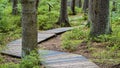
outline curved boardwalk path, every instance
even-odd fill
[[[45,61],[42,61],[42,64],[47,68],[99,68],[97,65],[87,59],[81,55],[74,54],[63,52],[54,51],[50,50],[38,50],[38,51],[41,56],[39,57]],[[50,38],[55,36],[56,35],[60,34],[66,31],[73,29],[72,27],[63,27],[65,28],[61,28],[53,29],[41,32],[38,33],[38,43],[40,43]],[[21,39],[17,39],[19,40],[16,40],[12,42],[11,42],[5,47],[7,48],[3,50],[2,53],[17,57],[21,57],[21,44],[22,40]]]

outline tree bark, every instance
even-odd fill
[[[36,0],[36,9],[38,9],[39,4],[39,0]]]
[[[80,9],[82,6],[82,1],[80,0],[78,0],[79,6]]]
[[[61,4],[60,15],[59,19],[57,23],[57,24],[61,26],[68,27],[70,26],[68,17],[67,8],[67,0],[61,0]]]
[[[31,51],[36,49],[37,45],[37,14],[35,13],[37,13],[36,9],[37,11],[36,6],[36,1],[34,0],[21,0],[22,6],[22,57],[23,57],[30,54]]]
[[[71,5],[72,15],[76,15],[75,6],[75,2],[77,1],[73,0],[71,1]]]
[[[91,23],[91,27],[90,34],[92,36],[98,36],[104,34],[110,34],[111,33],[111,29],[109,19],[109,0],[90,0],[89,7],[89,18]]]
[[[84,14],[85,13],[87,13],[87,11],[89,4],[89,0],[84,0],[83,7]]]
[[[112,11],[116,11],[117,7],[116,9],[116,1],[113,1],[112,7]]]
[[[7,1],[10,2],[12,2],[12,0]]]
[[[17,3],[18,5],[18,0],[12,0],[12,6],[13,4],[12,8],[13,6],[12,11],[13,16],[14,15],[18,14],[18,8]]]

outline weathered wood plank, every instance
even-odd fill
[[[60,34],[69,30],[72,30],[74,28],[72,27],[64,27],[62,28],[58,28],[45,31],[42,32],[45,33],[51,33]]]
[[[22,43],[22,39],[18,39],[14,41],[13,41],[8,44],[7,43],[6,49],[3,50],[2,53],[7,54],[12,56],[21,57],[21,49]],[[41,33],[43,34],[39,33],[38,34],[38,43],[42,42],[54,36],[56,35],[54,34],[49,34]]]
[[[41,63],[47,68],[100,68],[98,66],[87,59],[81,55],[74,54],[63,52],[54,51],[48,50],[39,50],[39,54],[41,55],[41,59],[42,57],[44,61]]]

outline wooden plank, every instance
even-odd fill
[[[21,55],[21,50],[22,46],[20,45],[7,45],[6,48],[1,52],[4,54],[6,54],[12,56],[19,57],[20,59]]]
[[[6,49],[5,49],[1,52],[4,54],[6,54],[17,57],[21,57],[21,51],[22,43],[22,39],[16,39],[18,40],[13,41],[6,45]],[[38,34],[38,43],[42,42],[54,36],[56,35],[54,34],[49,34],[41,33],[43,34],[39,33]]]
[[[45,31],[42,32],[45,33],[51,33],[60,34],[69,30],[72,30],[74,28],[72,27],[64,27],[62,28],[58,28]]]
[[[54,51],[48,50],[40,50],[38,51],[41,56],[41,57],[44,61],[41,63],[47,68],[99,68],[97,65],[87,59],[81,55],[74,54],[63,52]]]
[[[38,51],[41,56],[39,57],[45,61],[42,61],[42,64],[47,68],[99,68],[97,65],[91,62],[87,59],[81,55],[74,54],[63,52],[54,51],[48,50],[40,50]],[[21,46],[8,46],[8,47],[7,51],[3,52],[6,53],[9,55],[18,56],[16,57],[21,57]]]

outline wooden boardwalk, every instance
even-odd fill
[[[74,54],[63,52],[54,51],[48,50],[38,50],[38,51],[41,56],[40,57],[45,61],[42,61],[42,64],[47,68],[99,68],[97,65],[87,59],[81,55]],[[21,44],[22,40],[21,39],[17,39],[19,40],[16,40],[12,42],[11,42],[5,47],[7,48],[3,50],[2,53],[17,57],[21,57],[21,50],[22,46]],[[66,27],[68,28],[64,27],[66,28],[60,28],[49,30],[42,32],[38,33],[38,43],[39,43],[48,39],[56,35],[72,29],[74,28]]]
[[[74,54],[63,52],[54,51],[48,50],[39,50],[39,54],[42,56],[40,57],[44,59],[43,60],[42,64],[45,65],[46,68],[99,68],[97,65],[87,59],[81,55]]]

